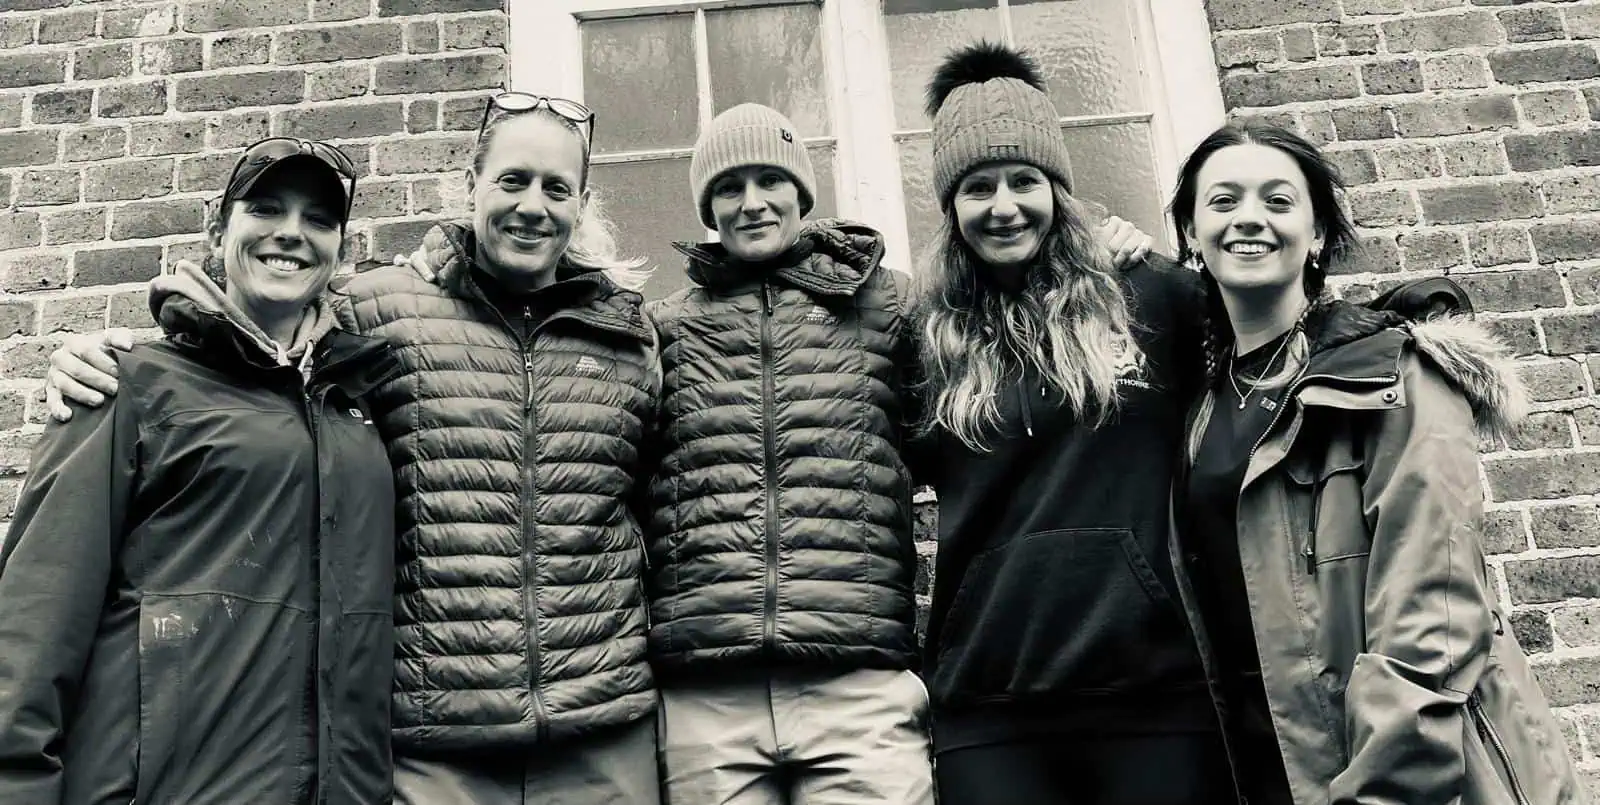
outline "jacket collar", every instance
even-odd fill
[[[820,219],[806,224],[794,246],[773,260],[756,263],[742,261],[729,255],[725,247],[714,242],[696,244],[675,243],[674,247],[688,258],[687,274],[693,282],[711,290],[726,291],[770,277],[817,295],[846,297],[854,295],[879,266],[884,253],[884,242],[880,233],[870,227],[841,219]]]
[[[557,281],[526,296],[537,296],[541,305],[558,310],[550,316],[569,318],[598,329],[624,335],[649,344],[652,337],[642,314],[642,295],[617,286],[603,271],[574,269],[563,261],[558,267]],[[500,312],[509,301],[503,292],[487,293],[480,276],[484,269],[476,265],[476,235],[468,224],[450,222],[436,225],[424,236],[423,249],[430,269],[434,271],[442,288],[458,298],[474,300]]]

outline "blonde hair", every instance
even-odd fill
[[[1118,408],[1117,379],[1130,367],[1142,370],[1143,356],[1132,337],[1128,306],[1108,256],[1093,238],[1083,207],[1058,181],[1051,181],[1055,214],[1021,292],[1007,293],[980,279],[981,261],[961,238],[953,207],[947,212],[933,245],[923,257],[925,288],[920,300],[920,357],[927,408],[923,429],[943,428],[973,450],[987,450],[987,438],[1001,423],[998,399],[1003,383],[1015,382],[1028,370],[1040,375],[1046,388],[1060,394],[1077,419],[1098,427]]]

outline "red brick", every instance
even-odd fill
[[[1600,128],[1580,131],[1564,130],[1524,134],[1516,133],[1506,135],[1505,144],[1511,167],[1517,171],[1532,171],[1571,167],[1589,167],[1600,165]]]
[[[1572,6],[1565,9],[1565,18],[1568,35],[1574,39],[1591,39],[1600,38],[1600,6],[1586,4],[1581,6]]]
[[[183,37],[154,41],[140,42],[137,58],[141,73],[148,75],[162,75],[194,72],[203,68],[204,43],[200,37]]]
[[[420,99],[406,102],[406,132],[411,133],[418,133],[439,130],[440,104],[437,100]]]
[[[1593,504],[1538,506],[1530,510],[1533,537],[1537,546],[1541,548],[1576,548],[1600,546],[1600,508]]]
[[[125,156],[128,150],[128,130],[121,126],[108,126],[76,127],[64,130],[61,136],[61,150],[64,162],[79,162],[96,161]]]
[[[4,276],[3,290],[7,293],[23,293],[64,288],[66,283],[67,271],[65,254],[52,252],[29,253],[0,257],[0,276]]]
[[[1487,64],[1483,57],[1475,54],[1453,54],[1425,59],[1423,65],[1424,84],[1431,90],[1448,89],[1482,88],[1489,86],[1491,80]]]
[[[443,48],[450,50],[461,50],[485,48],[502,48],[506,47],[508,18],[505,14],[498,13],[483,16],[452,18],[442,18],[441,23]]]
[[[1443,175],[1437,150],[1430,145],[1409,143],[1375,150],[1374,154],[1379,174],[1386,181],[1408,180],[1437,177]]]
[[[1506,31],[1509,42],[1522,43],[1566,38],[1560,10],[1553,8],[1519,8],[1501,12],[1497,15]]]
[[[411,183],[412,212],[419,215],[428,214],[441,215],[445,213],[445,203],[441,189],[441,181],[437,179],[422,179]],[[452,181],[457,181],[453,176]]]
[[[149,310],[148,301],[148,292],[144,289],[115,293],[110,297],[108,317],[108,327],[148,328],[154,326],[155,322]]]
[[[1494,45],[1502,41],[1499,27],[1491,14],[1479,11],[1470,11],[1462,14],[1416,17],[1384,22],[1381,26],[1390,53],[1401,53],[1415,51],[1442,51],[1481,45]]]
[[[337,66],[319,70],[308,71],[307,101],[315,102],[342,99],[366,94],[371,89],[371,66],[363,64],[358,65]]]
[[[1561,316],[1549,316],[1540,323],[1545,334],[1549,355],[1563,355],[1600,352],[1600,313],[1584,313]]]
[[[196,119],[188,119],[133,124],[130,128],[129,139],[130,145],[129,152],[131,156],[154,156],[200,152],[204,147],[205,121]]]
[[[1508,95],[1489,95],[1464,99],[1444,98],[1398,104],[1393,109],[1399,134],[1404,137],[1422,137],[1472,133],[1516,126],[1519,122],[1514,100]]]
[[[1486,222],[1535,217],[1542,214],[1542,202],[1536,189],[1530,184],[1511,181],[1495,181],[1434,188],[1421,188],[1418,192],[1425,220],[1430,223],[1443,224]]]
[[[167,83],[162,80],[154,80],[111,85],[99,88],[98,112],[100,116],[110,118],[160,115],[167,109]]]
[[[1408,191],[1401,189],[1370,190],[1361,188],[1351,190],[1348,196],[1354,222],[1361,226],[1386,226],[1400,224],[1406,225],[1418,223],[1417,207]]]
[[[110,248],[78,251],[74,257],[74,269],[72,283],[74,287],[85,287],[147,281],[160,273],[162,248],[153,246],[122,246]]]
[[[1512,349],[1515,356],[1520,357],[1537,354],[1543,349],[1536,324],[1531,318],[1519,317],[1511,317],[1483,321],[1493,336]]]
[[[1523,93],[1518,96],[1518,103],[1522,110],[1525,121],[1533,126],[1551,126],[1588,120],[1588,110],[1583,98],[1579,92],[1569,89],[1550,90]]]
[[[60,332],[76,333],[97,331],[105,328],[105,315],[108,301],[105,295],[93,295],[64,297],[41,301],[42,318],[40,331],[44,336]]]
[[[1583,88],[1583,94],[1592,120],[1600,120],[1600,86],[1591,86]]]
[[[1379,44],[1378,28],[1374,25],[1356,24],[1330,24],[1317,26],[1316,35],[1318,50],[1321,56],[1358,55],[1377,54]]]
[[[408,23],[405,28],[404,41],[405,52],[416,54],[439,52],[440,47],[440,36],[438,23],[433,20],[425,20]]]
[[[1504,509],[1485,512],[1482,529],[1485,542],[1484,549],[1487,554],[1519,553],[1528,550],[1528,540],[1527,531],[1521,510]]]
[[[502,10],[504,0],[379,0],[378,12],[379,16],[401,16],[440,13],[453,13],[477,11]],[[1286,2],[1303,2],[1306,0],[1286,0]]]
[[[1341,9],[1337,0],[1275,0],[1271,2],[1258,2],[1254,0],[1212,0],[1206,4],[1213,31],[1232,30],[1279,26],[1297,23],[1337,22],[1341,17]],[[395,0],[379,0],[386,3]]]
[[[0,17],[0,49],[17,49],[33,43],[35,39],[36,18],[13,15]]]
[[[1514,450],[1557,449],[1569,449],[1575,447],[1569,416],[1564,412],[1545,412],[1530,414],[1509,437],[1508,446]]]
[[[84,196],[86,201],[130,200],[164,195],[172,191],[173,160],[169,158],[133,160],[87,166],[84,171]]]
[[[1397,240],[1403,256],[1405,271],[1435,271],[1465,264],[1464,249],[1459,233],[1447,231],[1424,230],[1415,232],[1406,232],[1399,235]]]
[[[1574,410],[1574,419],[1579,431],[1580,441],[1583,445],[1591,447],[1600,446],[1600,408],[1589,407]]]
[[[1591,173],[1576,175],[1564,176],[1548,179],[1541,184],[1547,210],[1550,214],[1557,214],[1600,210],[1600,174]],[[1597,245],[1597,254],[1600,254],[1600,245]]]
[[[177,191],[182,192],[205,191],[220,194],[240,152],[206,153],[205,155],[180,159],[177,168]]]
[[[202,201],[198,199],[172,199],[121,205],[114,208],[111,213],[111,239],[116,240],[128,240],[198,232],[202,229]]]
[[[6,10],[11,12],[28,11],[66,7],[75,0],[7,0]]]
[[[155,5],[144,5],[128,8],[114,8],[105,10],[102,15],[101,28],[102,36],[108,39],[125,39],[139,37],[153,37],[166,35],[176,31],[177,7],[169,3]]]
[[[409,254],[421,244],[424,234],[438,222],[430,219],[378,224],[371,228],[371,253],[382,255]]]
[[[0,367],[8,378],[44,379],[49,367],[49,354],[62,343],[57,339],[45,339],[9,343],[0,354]]]
[[[359,186],[355,204],[352,214],[352,218],[376,218],[402,216],[407,214],[407,182],[401,180],[368,182]]]
[[[74,89],[72,90],[40,92],[33,96],[32,105],[32,123],[37,124],[83,123],[90,118],[93,104],[93,89]]]
[[[1423,76],[1420,63],[1413,59],[1399,59],[1370,63],[1362,66],[1362,80],[1367,94],[1382,95],[1421,92],[1423,88]]]
[[[267,34],[236,33],[218,37],[211,42],[207,59],[207,68],[214,69],[267,64],[271,59],[272,37]]]
[[[1518,457],[1485,460],[1484,467],[1493,499],[1499,501],[1526,500],[1550,500],[1600,492],[1600,453],[1569,453],[1546,456]]]
[[[91,8],[44,15],[39,18],[37,40],[41,44],[56,44],[80,41],[93,38],[95,34],[98,12]]]
[[[124,43],[80,48],[73,51],[72,77],[77,81],[130,77],[133,73],[133,45]]]
[[[80,200],[80,180],[77,168],[49,168],[29,170],[21,174],[18,189],[18,205],[36,205],[70,203]]]
[[[1480,267],[1490,267],[1515,263],[1529,262],[1534,258],[1527,231],[1517,226],[1504,226],[1472,231],[1469,236],[1469,252],[1473,265]]]
[[[1372,140],[1393,138],[1396,134],[1396,129],[1387,108],[1374,105],[1363,105],[1337,108],[1329,113],[1338,139],[1346,141]]]
[[[1600,244],[1600,221],[1577,220],[1563,223],[1539,224],[1531,227],[1530,231],[1539,262],[1550,263],[1568,260],[1581,260],[1592,259],[1596,252],[1596,244]]]
[[[0,93],[0,129],[21,127],[27,98],[21,93]]]
[[[1566,44],[1534,49],[1491,52],[1488,57],[1492,74],[1498,82],[1508,84],[1520,84],[1585,79],[1600,76],[1600,62],[1592,45]]]
[[[333,104],[278,112],[276,130],[280,135],[317,139],[348,139],[378,136],[403,132],[405,128],[403,105],[399,100],[375,103]]]
[[[1565,606],[1551,611],[1551,619],[1554,630],[1567,646],[1593,645],[1600,644],[1600,608],[1590,604],[1581,604],[1574,606]]]
[[[1574,303],[1580,305],[1591,305],[1600,304],[1600,267],[1591,266],[1570,269],[1567,276],[1568,283],[1572,291]],[[1595,368],[1600,369],[1600,365]]]
[[[1550,652],[1553,648],[1553,640],[1550,619],[1545,612],[1537,610],[1522,610],[1511,613],[1508,619],[1510,628],[1525,652],[1535,654]]]
[[[1358,247],[1347,267],[1336,265],[1328,267],[1329,274],[1352,273],[1391,273],[1399,270],[1401,263],[1399,248],[1394,234],[1375,234],[1362,237]]]
[[[1455,177],[1465,177],[1499,175],[1509,172],[1509,164],[1501,143],[1498,139],[1439,142],[1438,148],[1446,173]]]
[[[371,13],[371,5],[370,0],[312,0],[311,19],[318,22],[333,21],[343,21],[366,17]]]
[[[1353,98],[1360,94],[1359,83],[1354,69],[1346,66],[1325,66],[1263,73],[1241,73],[1224,76],[1222,82],[1224,100],[1228,107],[1271,107],[1286,103]]]
[[[1377,181],[1378,176],[1373,152],[1365,149],[1351,149],[1349,150],[1326,151],[1325,154],[1338,170],[1341,177],[1347,186],[1367,184]]]
[[[381,142],[376,145],[373,171],[379,174],[414,173],[428,173],[444,170],[458,170],[467,166],[473,147],[472,138],[464,136],[447,136],[443,137],[414,137],[401,140]]]
[[[1518,604],[1554,603],[1568,598],[1583,597],[1588,598],[1600,596],[1600,555],[1554,557],[1529,560],[1510,560],[1505,563],[1504,570],[1512,600]]]
[[[1589,395],[1581,364],[1572,360],[1552,360],[1535,363],[1522,363],[1517,365],[1517,374],[1527,389],[1531,399],[1538,402],[1550,402],[1573,399]],[[1474,293],[1474,300],[1479,298]]]
[[[55,132],[50,130],[28,130],[16,132],[0,132],[0,167],[12,167],[49,164],[55,161],[57,149]]]
[[[449,131],[475,131],[481,122],[484,109],[490,95],[478,95],[470,97],[447,98],[440,103],[441,130]],[[1263,117],[1255,114],[1251,117]]]
[[[41,221],[45,245],[55,245],[67,243],[78,243],[103,239],[106,234],[107,211],[102,207],[74,207],[63,210],[46,212],[41,215]]]
[[[305,3],[279,0],[200,0],[183,4],[183,30],[194,33],[296,24],[307,21],[307,7]]]
[[[301,72],[289,70],[264,71],[178,78],[177,82],[175,107],[180,111],[205,111],[231,109],[243,106],[257,106],[300,102],[304,95],[304,78]]]
[[[501,86],[504,77],[505,59],[501,54],[476,54],[463,56],[383,62],[376,65],[374,94],[425,93],[479,89]]]
[[[11,88],[63,83],[66,79],[66,54],[61,52],[52,53],[32,53],[0,55],[0,88]]]
[[[1317,59],[1315,34],[1313,29],[1308,27],[1297,27],[1282,30],[1283,53],[1289,62],[1305,62]]]
[[[42,245],[42,231],[38,212],[30,211],[6,213],[4,226],[0,226],[0,251]]]
[[[0,301],[0,339],[16,335],[32,335],[36,334],[37,302],[19,300],[17,301]]]
[[[242,148],[271,135],[271,117],[269,111],[259,110],[236,114],[215,116],[207,119],[207,147],[213,149]]]

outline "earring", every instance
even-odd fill
[[[1199,252],[1192,252],[1184,264],[1191,270],[1198,272],[1204,271],[1206,267],[1203,258]]]

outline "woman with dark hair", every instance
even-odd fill
[[[926,456],[913,470],[939,494],[939,548],[926,650],[939,797],[963,805],[1049,805],[1053,803],[1211,804],[1229,799],[1232,787],[1199,655],[1177,602],[1167,553],[1169,492],[1179,454],[1184,405],[1198,390],[1201,378],[1198,276],[1156,256],[1119,272],[1092,242],[1085,206],[1075,198],[1058,118],[1031,60],[1005,47],[981,43],[950,55],[930,84],[935,182],[946,221],[923,270],[929,286],[918,311]]]
[[[167,336],[119,356],[120,392],[113,402],[47,428],[37,446],[0,563],[0,802],[32,805],[123,802],[229,805],[246,802],[358,805],[389,802],[392,783],[388,704],[393,667],[393,481],[364,397],[396,368],[386,343],[339,327],[326,289],[340,259],[354,185],[353,165],[336,147],[275,137],[246,148],[235,167],[211,224],[211,259],[226,279],[226,290],[189,264],[153,282],[149,308]]]
[[[1524,396],[1503,348],[1467,318],[1449,315],[1413,324],[1397,314],[1330,300],[1323,291],[1327,266],[1343,258],[1354,245],[1354,232],[1340,205],[1338,173],[1315,147],[1288,131],[1261,122],[1226,125],[1204,141],[1184,164],[1172,207],[1182,255],[1200,266],[1206,293],[1205,390],[1187,429],[1186,469],[1176,488],[1174,549],[1183,599],[1221,697],[1224,726],[1242,796],[1255,804],[1468,802],[1567,803],[1583,800],[1562,736],[1494,599],[1483,556],[1476,447],[1480,436],[1503,437],[1523,410]]]

